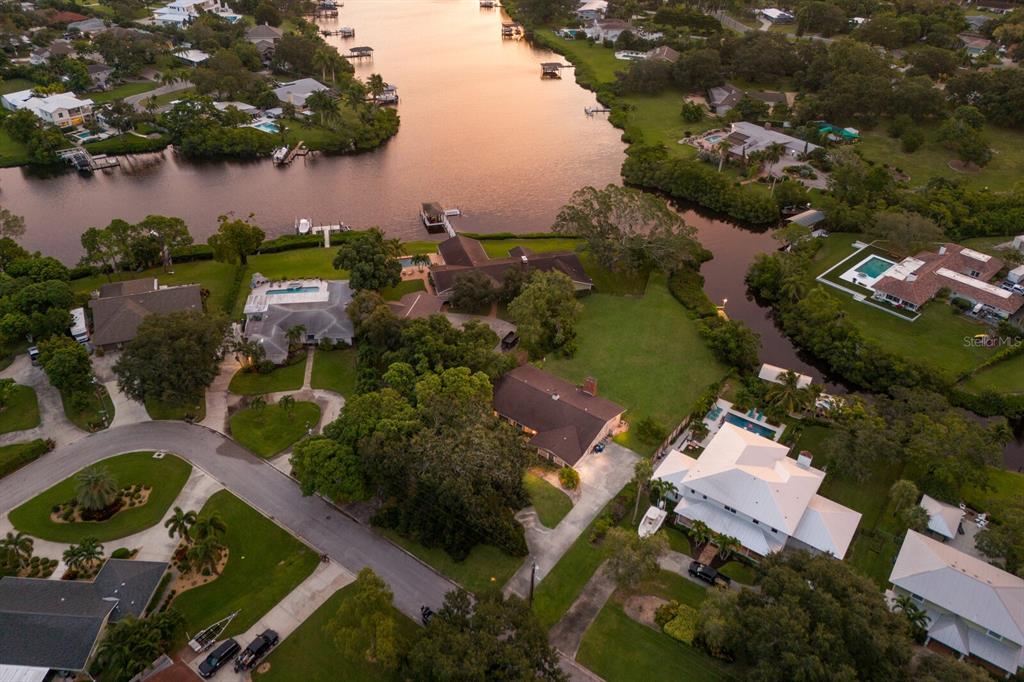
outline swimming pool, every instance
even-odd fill
[[[894,265],[894,263],[878,256],[872,256],[857,266],[856,271],[863,276],[873,278],[877,278]]]
[[[262,131],[270,134],[274,134],[279,132],[279,126],[275,123],[271,121],[264,121],[259,123],[253,124],[252,128],[253,127]]]
[[[415,264],[412,256],[403,257],[398,259],[400,263],[403,268],[407,267],[411,267]]]
[[[725,421],[729,423],[767,438],[774,440],[776,434],[775,430],[746,419],[730,412],[726,414]]]
[[[709,144],[713,145],[716,144],[723,139],[723,135],[715,134],[714,135],[710,135],[705,138],[705,141]]]
[[[268,296],[290,294],[309,293],[318,292],[321,288],[313,286],[314,287],[298,287],[282,289],[272,289],[267,291],[266,294]]]

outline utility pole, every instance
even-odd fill
[[[529,598],[529,603],[532,607],[533,602],[537,570],[538,566],[535,559],[532,564],[531,573],[530,585]]]

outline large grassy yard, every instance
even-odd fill
[[[498,548],[488,545],[476,545],[465,560],[457,563],[443,548],[428,548],[389,529],[377,529],[380,533],[442,574],[472,592],[478,592],[489,589],[501,589],[524,561],[526,557],[513,557]]]
[[[185,404],[176,404],[154,399],[146,399],[144,404],[148,414],[154,420],[202,421],[205,417],[205,394]]]
[[[239,613],[224,633],[226,637],[244,632],[312,573],[320,559],[314,552],[264,516],[227,491],[219,491],[210,497],[200,512],[200,516],[217,512],[228,527],[223,541],[229,551],[229,558],[220,576],[208,584],[187,591],[174,598],[173,607],[185,616],[187,632],[194,633],[239,609]]]
[[[247,408],[234,413],[229,419],[230,431],[233,438],[259,456],[269,458],[281,452],[303,437],[307,432],[307,428],[314,428],[319,421],[321,411],[319,406],[314,402],[297,401],[289,411],[278,404]]]
[[[144,93],[156,89],[160,84],[152,80],[144,82],[128,82],[106,91],[91,93],[87,95],[97,105],[123,99],[127,97]]]
[[[1024,497],[1024,474],[994,467],[988,467],[988,475],[990,488],[982,489],[971,486],[967,487],[963,492],[964,501],[972,508],[989,513],[998,519],[1002,511],[1015,504],[1020,504]]]
[[[292,364],[276,368],[272,372],[265,374],[240,370],[233,376],[229,386],[229,392],[241,395],[257,395],[276,392],[297,390],[302,388],[306,363],[304,359]]]
[[[366,661],[365,657],[353,656],[338,645],[328,626],[334,621],[341,606],[354,597],[356,590],[355,585],[348,585],[335,593],[326,601],[268,656],[269,670],[263,673],[253,672],[253,679],[269,682],[333,682],[339,678],[339,671],[344,671],[344,680],[354,682],[373,682],[402,679],[398,674]],[[395,609],[393,615],[397,624],[396,637],[400,640],[410,641],[418,630],[415,623]],[[340,622],[344,627],[359,627],[358,622]]]
[[[236,270],[238,266],[209,260],[173,264],[170,272],[165,272],[162,267],[153,268],[142,272],[125,273],[121,272],[113,274],[110,279],[117,281],[148,277],[156,277],[162,285],[172,285],[196,283],[211,292],[210,304],[224,313],[231,312],[235,299],[233,284]],[[71,285],[74,293],[87,293],[97,289],[108,281],[107,275],[97,275],[72,281]]]
[[[644,417],[650,417],[669,430],[690,412],[697,399],[708,386],[722,377],[727,370],[713,356],[700,338],[695,323],[669,292],[663,275],[651,276],[645,295],[641,298],[630,298],[596,293],[583,299],[584,310],[578,325],[578,349],[573,358],[547,358],[543,368],[578,384],[589,376],[597,377],[600,394],[626,407],[628,420],[634,424]],[[626,442],[631,447],[645,449],[632,438]]]
[[[351,396],[355,391],[357,376],[357,352],[353,349],[341,349],[332,351],[315,351],[311,385],[315,389],[324,389],[336,392],[344,396]]]
[[[536,511],[540,522],[547,528],[555,528],[565,515],[571,511],[573,505],[568,495],[539,476],[529,472],[524,475],[524,483],[532,505]]]
[[[50,518],[52,508],[75,498],[76,478],[72,476],[58,483],[10,512],[10,521],[17,529],[35,537],[56,542],[73,543],[91,535],[104,542],[124,537],[146,529],[158,523],[180,492],[192,470],[191,465],[178,457],[168,455],[156,460],[151,451],[124,454],[109,458],[98,463],[112,474],[120,486],[139,484],[153,487],[147,503],[141,506],[122,510],[104,522],[54,523]]]
[[[0,413],[0,434],[34,428],[40,424],[40,416],[36,393],[31,387],[22,385],[14,385],[12,389],[6,405]]]

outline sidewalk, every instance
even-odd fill
[[[585,585],[580,595],[561,619],[554,625],[549,634],[549,639],[553,647],[574,660],[584,635],[617,587],[615,582],[607,569],[607,563],[603,563]]]

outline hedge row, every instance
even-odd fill
[[[0,447],[0,478],[5,476],[28,464],[54,448],[55,444],[52,440],[37,439],[32,441]]]

